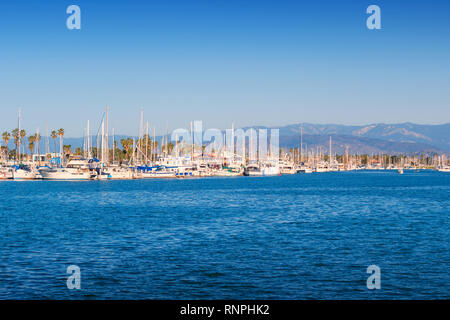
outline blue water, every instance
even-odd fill
[[[410,172],[400,175],[396,172],[375,171],[313,174],[273,177],[256,177],[80,182],[59,182],[37,181],[24,182],[0,181],[0,298],[5,299],[275,299],[414,299],[450,298],[450,246],[449,242],[450,174],[430,171]],[[367,267],[373,263],[381,268],[381,290],[367,290]],[[75,264],[81,268],[81,290],[69,290],[66,285],[68,266]]]

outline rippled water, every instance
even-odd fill
[[[312,174],[275,177],[210,178],[177,180],[147,180],[94,182],[0,181],[0,298],[7,299],[235,299],[337,299],[450,298],[450,246],[449,242],[450,174],[428,171],[399,173],[379,171]],[[381,290],[367,290],[367,266],[373,264],[381,267]],[[66,268],[73,263],[81,268],[81,290],[68,290]]]

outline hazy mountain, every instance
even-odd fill
[[[410,123],[394,124],[373,124],[361,126],[349,126],[333,124],[320,125],[316,124],[302,123],[304,135],[323,135],[327,136],[331,135],[342,136],[340,139],[345,140],[352,144],[359,145],[356,140],[349,137],[367,138],[369,139],[360,139],[361,146],[366,143],[374,143],[373,147],[388,151],[389,148],[399,148],[403,150],[412,150],[409,152],[416,152],[429,149],[446,151],[450,152],[450,123],[439,125],[422,125]],[[296,124],[285,126],[280,128],[280,137],[298,136],[300,131],[300,124]],[[392,142],[389,146],[380,140]]]
[[[322,153],[328,153],[330,137],[332,138],[332,152],[334,153],[343,154],[348,146],[349,153],[370,154],[375,154],[384,153],[393,154],[400,153],[404,154],[423,153],[434,153],[432,152],[443,153],[445,151],[427,144],[412,142],[399,142],[347,135],[308,135],[303,134],[303,146],[304,150],[313,148],[315,152],[320,149]],[[300,143],[299,135],[290,135],[288,136],[280,136],[280,147],[285,149],[298,148]]]
[[[443,153],[450,153],[450,123],[439,125],[420,125],[411,123],[393,124],[374,124],[359,126],[352,126],[333,124],[317,124],[303,123],[303,139],[304,147],[309,149],[314,148],[315,150],[319,147],[324,152],[328,152],[329,148],[329,137],[332,136],[333,145],[332,143],[333,152],[344,153],[347,146],[350,153],[419,153],[423,152],[430,153],[434,152]],[[287,149],[299,147],[300,124],[295,124],[284,126],[279,128],[280,132],[280,147]],[[83,145],[83,138],[72,138],[64,137],[64,145],[72,145],[72,150]],[[128,137],[118,134],[115,138],[121,148],[120,139]],[[40,144],[41,151],[45,151],[45,138],[43,137]],[[50,151],[54,150],[54,141],[50,138]],[[92,137],[92,143],[95,148],[96,145],[96,137]],[[56,150],[59,150],[59,139],[56,139]],[[13,143],[11,140],[8,147],[13,148]],[[261,126],[256,126],[253,128],[268,128]],[[161,136],[157,136],[157,141],[161,141]],[[112,137],[109,142],[112,143]]]

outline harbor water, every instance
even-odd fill
[[[450,299],[450,174],[431,171],[417,172],[406,170],[402,176],[395,171],[336,172],[265,177],[208,178],[70,182],[66,181],[0,181],[0,299],[421,299]],[[367,268],[371,265],[379,266],[381,273],[381,289],[367,289]],[[67,267],[71,265],[79,266],[81,274],[81,289],[68,290]]]

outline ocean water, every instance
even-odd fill
[[[65,182],[34,181],[26,182],[0,181],[0,299],[423,299],[450,298],[450,214],[450,174],[431,171],[397,173],[390,171],[360,172],[329,173],[268,177],[250,177],[156,180]],[[368,265],[378,265],[381,270],[381,290],[369,290],[366,285]],[[81,271],[81,290],[69,290],[66,285],[68,265],[78,265]]]

